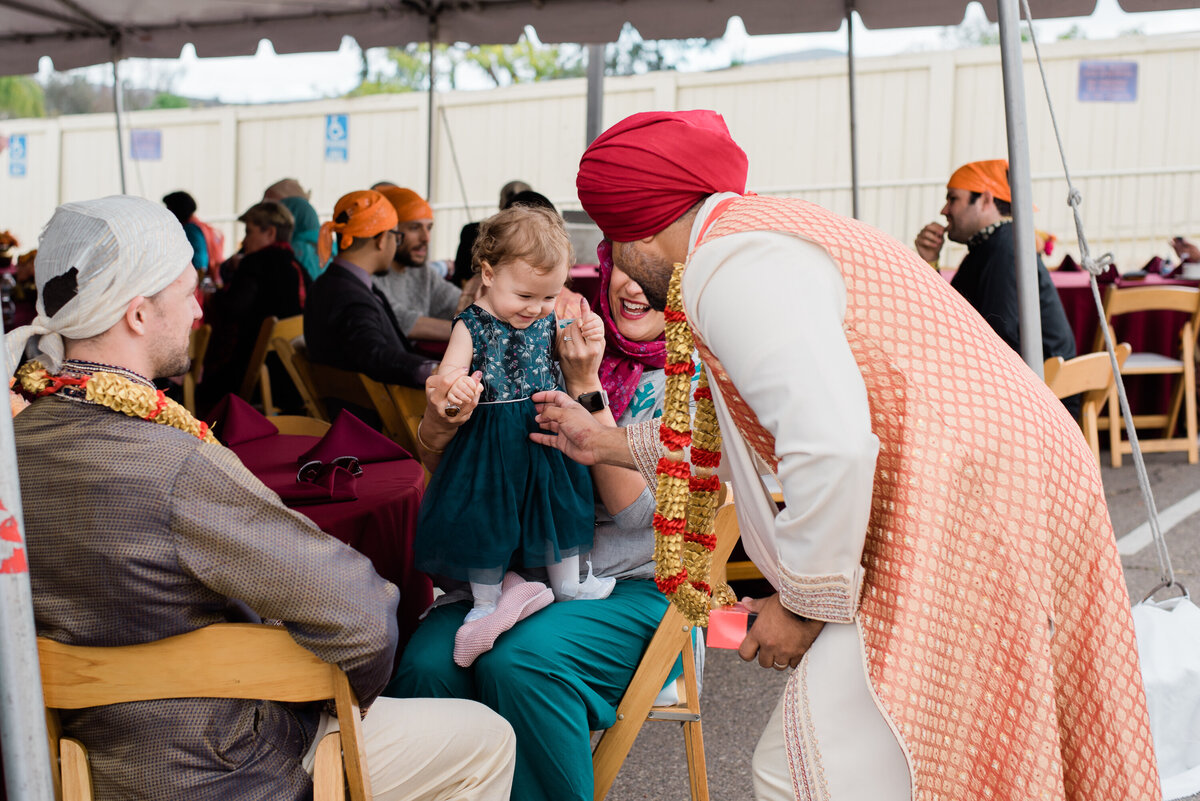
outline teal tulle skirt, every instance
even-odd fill
[[[447,446],[423,498],[414,547],[415,567],[433,576],[498,584],[509,567],[541,567],[590,550],[594,532],[594,502],[589,471],[557,450],[531,441],[528,434],[540,430],[535,420],[536,410],[531,399],[480,405]]]

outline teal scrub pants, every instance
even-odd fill
[[[530,616],[499,637],[494,648],[480,656],[469,669],[459,668],[452,660],[455,633],[471,605],[468,601],[433,608],[406,646],[397,673],[383,694],[395,697],[442,697],[472,699],[484,703],[508,720],[516,733],[517,749],[512,798],[521,801],[587,801],[594,796],[590,732],[610,727],[615,721],[616,708],[668,603],[651,580],[621,580],[607,599],[554,603]],[[682,671],[678,661],[672,672],[671,681]]]

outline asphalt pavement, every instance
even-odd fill
[[[742,662],[733,651],[708,649],[701,698],[708,781],[712,801],[747,801],[753,797],[749,766],[757,739],[787,680],[786,674]],[[1146,454],[1146,467],[1177,581],[1200,597],[1200,465],[1188,465],[1185,454]],[[651,799],[655,801],[686,801],[690,798],[682,729],[675,723],[646,723],[607,798],[616,801]],[[1108,467],[1108,452],[1102,452],[1104,485],[1131,600],[1138,601],[1159,582],[1162,574],[1153,544],[1141,547],[1147,514],[1132,461],[1127,457],[1121,469]],[[1187,801],[1200,801],[1198,794]]]

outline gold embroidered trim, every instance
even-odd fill
[[[781,563],[777,563],[780,584],[779,589],[781,602],[785,608],[803,617],[834,623],[849,623],[853,622],[859,606],[862,587],[862,572],[857,570],[855,574],[802,575],[794,573]]]
[[[629,447],[638,471],[644,479],[648,488],[653,492],[657,491],[657,463],[663,454],[658,431],[659,420],[653,419],[629,425],[626,430]]]

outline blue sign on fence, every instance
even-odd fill
[[[9,176],[22,178],[27,176],[27,144],[26,135],[10,135],[8,139],[9,165]]]
[[[1137,98],[1138,63],[1130,61],[1081,61],[1079,67],[1078,90],[1078,101],[1083,102],[1135,102]]]
[[[157,129],[130,129],[130,155],[132,160],[160,161],[162,157],[162,131]]]
[[[330,114],[326,116],[325,129],[325,160],[345,162],[348,160],[348,115],[342,114]]]

